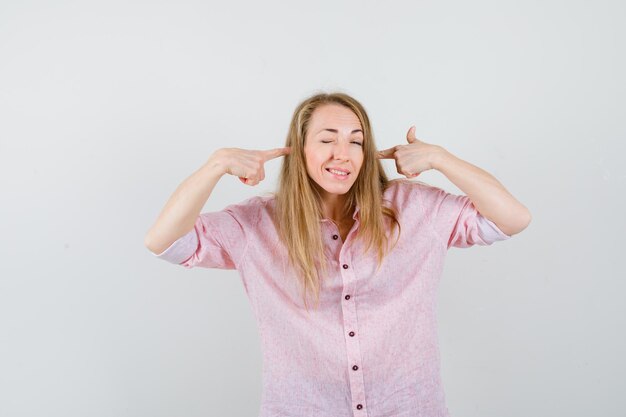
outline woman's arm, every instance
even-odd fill
[[[289,154],[290,147],[267,150],[249,150],[237,148],[225,148],[215,151],[204,165],[179,185],[168,201],[154,224],[150,229],[144,239],[145,246],[155,254],[160,254],[178,239],[193,229],[196,220],[218,181],[225,174],[237,176],[246,185],[255,186],[265,178],[264,163],[271,159]]]
[[[408,144],[395,146],[379,152],[378,159],[395,159],[397,172],[412,179],[427,170],[435,169],[441,172],[452,182],[468,196],[481,215],[496,224],[501,231],[510,236],[519,233],[527,227],[531,220],[530,211],[512,196],[496,178],[482,169],[456,157],[439,145],[428,144],[416,138],[414,125],[407,131],[407,140]]]
[[[181,183],[169,199],[156,221],[147,234],[144,241],[145,246],[155,254],[160,254],[174,242],[192,229],[197,218],[217,183],[224,173],[219,164],[213,159],[209,159],[202,167]]]
[[[453,183],[468,196],[480,214],[495,223],[501,231],[510,236],[518,233],[525,229],[531,221],[531,215],[528,209],[510,194],[504,186],[492,175],[480,168],[455,156],[440,146],[440,151],[432,153],[432,167],[441,172]]]

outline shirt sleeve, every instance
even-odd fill
[[[194,228],[174,242],[160,254],[154,256],[169,262],[188,268],[198,267],[224,269],[236,269],[245,251],[247,243],[241,222],[237,218],[237,213],[230,206],[221,211],[201,213],[195,221]]]
[[[497,225],[480,214],[468,196],[451,194],[438,187],[428,186],[420,187],[425,212],[435,230],[447,244],[447,248],[453,247],[466,248],[475,245],[490,245],[498,241],[506,240],[511,237],[500,230]]]

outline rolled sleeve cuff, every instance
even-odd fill
[[[175,264],[180,264],[187,260],[196,252],[199,242],[195,228],[179,238],[160,254],[152,254],[156,257]]]
[[[506,240],[512,237],[503,232],[498,228],[496,224],[491,221],[483,216],[479,214],[477,218],[478,224],[478,232],[481,239],[489,244],[498,241]]]

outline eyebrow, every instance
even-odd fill
[[[338,131],[337,129],[325,128],[318,132],[318,134],[324,131],[330,131],[328,132],[338,133]],[[353,134],[359,132],[363,133],[364,132],[360,129],[356,129],[351,132]]]

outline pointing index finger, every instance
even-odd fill
[[[393,147],[380,151],[378,151],[378,159],[394,159],[394,157],[393,155],[396,149]]]
[[[265,151],[264,152],[265,159],[266,161],[282,156],[287,155],[290,153],[291,149],[290,147],[283,147],[281,148],[277,148]]]

